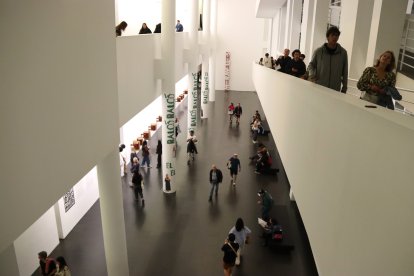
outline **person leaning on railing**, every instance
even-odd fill
[[[361,99],[390,109],[394,109],[392,98],[397,100],[401,100],[401,96],[395,88],[396,76],[393,70],[395,67],[395,57],[393,51],[386,51],[380,55],[373,67],[367,67],[364,71],[357,84],[357,88],[362,91]]]

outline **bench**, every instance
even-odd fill
[[[283,230],[283,239],[279,241],[273,239],[269,240],[268,246],[270,249],[285,252],[289,252],[294,249],[294,243],[291,237],[290,232],[289,216],[287,211],[287,207],[282,205],[274,205],[270,212],[270,217],[277,220],[279,225],[281,225],[281,226]],[[264,233],[263,228],[260,226],[258,226],[262,228],[263,233]]]

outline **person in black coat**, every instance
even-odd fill
[[[289,61],[289,62],[286,68],[286,73],[297,77],[302,77],[306,72],[306,66],[302,59],[300,57],[301,53],[299,49],[297,49],[293,51],[292,56],[293,54],[293,59]]]
[[[161,23],[158,23],[156,26],[156,27],[153,33],[161,33]]]
[[[156,147],[157,161],[157,168],[161,168],[161,164],[162,152],[162,144],[160,140],[158,140],[157,149]]]
[[[145,203],[144,200],[142,186],[142,182],[143,178],[139,170],[138,170],[134,172],[132,179],[133,187],[134,191],[135,199],[137,202],[139,200],[138,195],[141,197],[142,201],[142,203],[143,207]]]
[[[141,30],[140,28],[139,34],[150,34],[153,32],[148,28],[146,23],[143,23],[142,26]]]
[[[223,179],[223,175],[221,171],[222,170],[217,169],[216,165],[213,164],[209,174],[209,181],[211,185],[210,195],[209,198],[209,202],[213,201],[212,200],[213,191],[215,190],[215,194],[217,197],[218,193],[218,189],[219,183],[221,183]]]
[[[289,55],[290,51],[289,49],[284,49],[284,55],[279,57],[276,61],[275,63],[276,67],[278,65],[280,66],[280,70],[279,68],[278,71],[286,73],[286,68],[291,59]]]

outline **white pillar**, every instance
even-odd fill
[[[175,142],[175,26],[175,13],[176,9],[175,0],[162,0],[162,22],[161,45],[161,50],[163,67],[162,88],[162,115],[163,113],[162,142],[163,153],[162,155],[163,191],[166,193],[172,193],[176,191],[173,188],[173,181],[175,174],[174,150]],[[167,173],[171,180],[168,187],[165,180]]]
[[[203,55],[202,62],[202,73],[201,77],[202,77],[201,98],[201,104],[202,114],[201,118],[208,118],[208,110],[209,90],[209,56],[205,55]]]
[[[293,4],[294,0],[287,0],[286,5],[286,16],[284,24],[285,29],[284,38],[284,48],[289,48],[290,50],[289,44],[290,46],[291,28],[291,22],[292,16]]]
[[[302,0],[290,0],[294,3],[292,3],[292,7],[290,19],[290,37],[288,47],[289,45],[289,49],[293,50],[299,48],[299,43],[301,27],[301,20],[302,4]]]
[[[312,54],[312,51],[310,46],[311,42],[313,21],[314,9],[315,0],[307,0],[309,1],[304,1],[303,5],[303,15],[301,29],[301,35],[300,48],[301,52],[307,56],[307,59],[309,62]]]
[[[326,42],[326,35],[328,20],[328,16],[329,10],[330,0],[314,0],[313,11],[312,26],[310,48],[310,54],[312,55],[315,49],[319,47]]]
[[[196,130],[197,126],[197,103],[198,99],[197,95],[198,79],[197,81],[198,65],[198,18],[199,14],[198,5],[198,0],[189,0],[190,21],[188,26],[189,36],[189,56],[190,60],[188,64],[188,108],[187,125],[188,129]]]
[[[101,215],[105,253],[108,276],[125,276],[129,275],[128,261],[124,217],[123,204],[122,189],[119,170],[119,151],[118,147],[114,147],[114,150],[105,157],[97,166],[98,182],[99,186],[100,202]]]
[[[210,23],[211,26],[210,31],[210,41],[211,53],[209,63],[209,101],[215,101],[215,84],[216,62],[216,48],[217,26],[217,11],[218,1],[216,0],[211,0],[211,8],[210,12],[211,16]]]
[[[374,0],[348,0],[342,2],[341,13],[341,32],[339,43],[347,50],[348,58],[349,78],[358,80],[365,68],[367,58],[368,44],[369,40],[367,39],[370,35],[370,30]]]
[[[372,66],[376,58],[383,52],[387,50],[393,51],[397,60],[399,52],[402,36],[408,0],[395,0],[391,1],[387,0],[375,0],[374,5],[371,26],[366,64],[366,66]]]

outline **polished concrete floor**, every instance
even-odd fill
[[[157,136],[151,140],[153,169],[141,169],[144,176],[144,187],[145,207],[134,201],[133,192],[128,185],[130,175],[122,180],[123,190],[125,221],[130,275],[172,275],[176,276],[197,275],[203,276],[223,275],[221,263],[222,253],[220,249],[225,238],[238,217],[242,217],[246,225],[253,231],[251,244],[246,245],[240,266],[234,269],[233,276],[250,275],[278,275],[307,276],[318,275],[304,227],[295,204],[289,200],[289,184],[275,146],[273,136],[258,138],[275,152],[273,164],[281,169],[277,176],[256,175],[249,159],[256,151],[256,145],[251,142],[249,122],[255,110],[261,111],[260,103],[256,94],[248,92],[218,92],[216,96],[216,102],[209,105],[209,118],[200,121],[196,134],[199,140],[197,147],[199,152],[194,163],[188,166],[186,162],[185,132],[179,134],[176,166],[177,174],[173,186],[177,191],[175,195],[166,195],[162,192],[161,171],[155,168],[156,163],[155,146]],[[59,246],[52,252],[52,256],[64,255],[74,275],[107,275],[105,263],[99,204],[99,200]],[[260,214],[260,207],[257,203],[257,191],[261,188],[268,190],[275,200],[275,213],[296,248],[288,254],[262,246],[261,231],[256,219]],[[210,187],[208,180],[209,171],[213,163],[223,171],[224,179],[219,189],[218,197],[208,202]],[[226,163],[233,153],[238,153],[242,167],[235,189],[231,185]],[[242,104],[243,112],[240,126],[229,126],[227,108],[230,102]],[[178,113],[182,130],[185,130],[186,122],[185,107]]]

